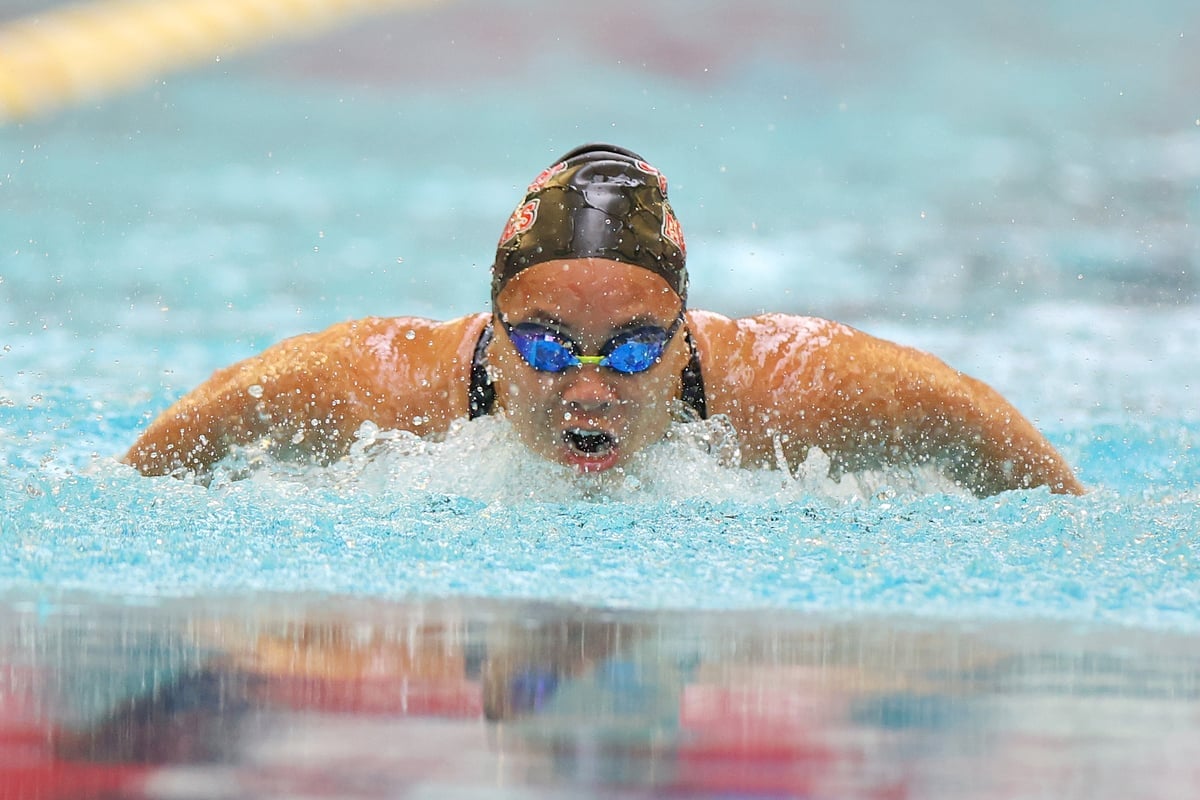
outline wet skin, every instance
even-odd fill
[[[591,473],[622,466],[639,450],[663,437],[671,421],[671,401],[679,396],[681,373],[689,357],[682,329],[675,334],[659,362],[643,373],[623,374],[599,365],[580,365],[558,373],[538,372],[521,358],[499,324],[487,356],[497,389],[497,402],[526,446],[547,460]],[[580,346],[583,355],[594,355],[614,336],[633,327],[652,325],[668,329],[681,312],[682,300],[661,277],[641,267],[600,259],[587,258],[545,262],[522,271],[507,284],[496,300],[496,309],[513,325],[532,321],[563,333]]]
[[[743,465],[800,464],[815,446],[830,457],[832,474],[891,464],[933,463],[977,495],[1045,485],[1055,492],[1083,493],[1067,462],[1024,416],[991,387],[956,370],[935,357],[828,320],[778,313],[735,319],[704,311],[688,310],[686,328],[676,332],[659,362],[641,374],[625,375],[594,365],[579,365],[558,373],[538,372],[523,361],[499,323],[487,355],[499,411],[507,415],[522,441],[540,457],[588,473],[622,467],[638,450],[662,438],[671,423],[691,338],[697,347],[708,416],[723,415],[737,432]],[[201,474],[236,446],[267,441],[275,452],[330,462],[346,453],[363,423],[437,436],[468,415],[468,390],[475,346],[491,314],[480,313],[445,322],[406,317],[355,319],[280,342],[260,354],[220,370],[153,420],[124,457],[145,474]],[[584,356],[596,355],[614,335],[645,324],[669,328],[678,316],[682,301],[660,276],[643,268],[600,259],[571,259],[534,265],[514,277],[497,297],[496,308],[512,325],[533,322],[555,328],[576,343]]]

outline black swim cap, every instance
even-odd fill
[[[598,257],[640,266],[661,276],[686,301],[687,285],[686,248],[681,229],[668,201],[666,177],[634,152],[608,144],[588,144],[572,150],[536,177],[502,232],[492,272],[492,295],[493,303],[506,283],[524,269],[539,263],[564,258]]]

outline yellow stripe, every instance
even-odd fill
[[[432,4],[438,0],[99,0],[31,16],[0,26],[0,121],[23,119],[83,98],[94,97],[148,81],[155,75],[222,56],[275,38],[300,36],[366,14],[397,8]]]

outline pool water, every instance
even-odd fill
[[[0,129],[0,597],[0,729],[67,732],[105,743],[200,724],[199,753],[83,750],[0,732],[0,750],[21,746],[26,773],[0,771],[0,788],[71,766],[79,784],[38,783],[43,797],[118,787],[130,796],[421,796],[457,785],[462,794],[761,793],[823,797],[961,796],[962,783],[989,797],[1191,796],[1199,777],[1182,755],[1200,736],[1195,706],[1200,660],[1200,404],[1195,400],[1200,359],[1200,137],[1198,12],[1178,0],[1083,9],[1067,2],[949,10],[941,3],[753,3],[617,2],[603,15],[527,0],[502,4],[448,3],[377,16],[306,41],[273,43]],[[739,468],[720,423],[680,427],[623,475],[584,480],[537,462],[496,418],[460,425],[439,443],[367,429],[350,457],[327,469],[279,462],[247,450],[204,485],[142,477],[116,461],[151,418],[213,371],[287,336],[358,316],[410,314],[444,319],[486,308],[491,250],[521,187],[552,158],[586,140],[609,140],[640,151],[665,172],[688,238],[692,305],[734,315],[770,310],[830,317],[931,352],[1000,389],[1058,445],[1091,491],[1083,498],[1028,491],[975,500],[932,472],[892,470],[829,479],[820,452],[786,471]],[[605,648],[568,665],[509,632],[555,635],[599,619]],[[260,630],[302,654],[315,629],[341,669],[266,659]],[[360,694],[392,689],[414,709],[325,701],[329,680]],[[412,762],[350,746],[390,737],[427,748]],[[511,718],[484,723],[487,697],[525,697]],[[751,766],[767,752],[783,776],[754,788]],[[270,782],[305,762],[327,783]],[[487,664],[524,663],[498,691]],[[216,752],[204,742],[236,728],[238,745]],[[193,698],[155,711],[163,686]],[[228,717],[212,686],[232,687]],[[145,765],[135,777],[95,765]],[[373,674],[345,665],[375,658]]]

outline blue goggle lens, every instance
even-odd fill
[[[607,345],[602,364],[624,374],[643,372],[650,368],[660,360],[665,350],[670,337],[667,331],[655,328],[647,330],[634,332],[624,337],[620,337],[622,341],[615,339]]]
[[[559,333],[536,323],[523,323],[512,327],[502,319],[509,337],[519,354],[530,366],[539,371],[556,373],[581,364],[597,364],[623,374],[634,374],[648,370],[660,360],[668,344],[682,321],[681,317],[668,329],[646,327],[618,335],[606,344],[598,357],[580,357],[576,355],[577,348],[571,340]]]
[[[553,338],[551,333],[545,329],[537,330],[522,330],[523,326],[519,326],[510,333],[510,337],[518,352],[525,361],[539,371],[560,372],[580,363],[571,350],[559,341]]]

